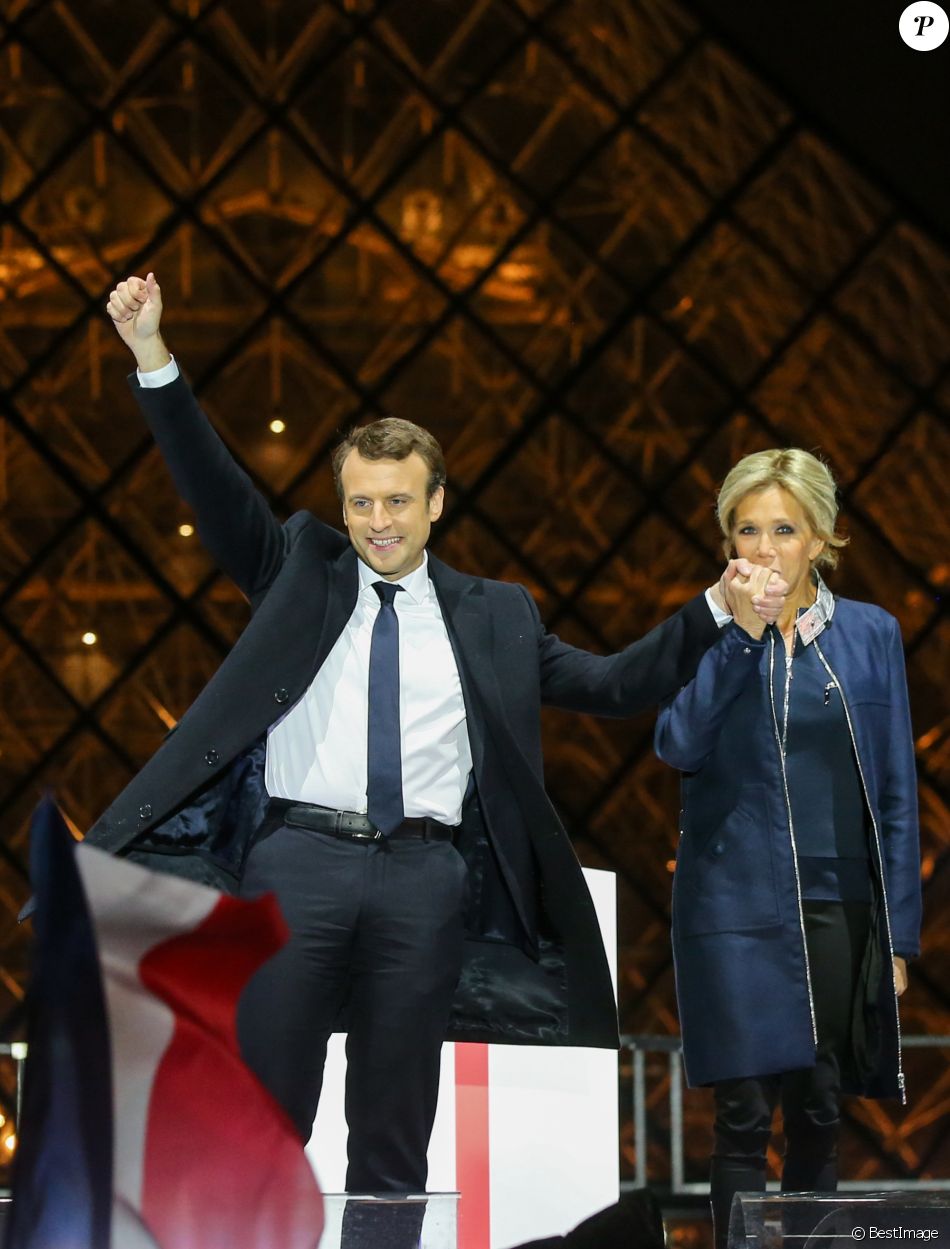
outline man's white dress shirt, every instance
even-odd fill
[[[268,732],[265,784],[271,796],[363,813],[367,811],[368,674],[372,630],[381,605],[373,584],[381,578],[367,565],[358,559],[359,594],[351,617],[305,694]],[[399,626],[401,754],[404,810],[407,817],[428,816],[450,825],[459,823],[472,761],[459,673],[434,588],[428,576],[427,554],[421,566],[398,581],[403,590],[393,600]]]

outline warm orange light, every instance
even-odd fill
[[[97,634],[92,631],[87,631],[82,635],[81,640],[85,646],[92,646],[96,644],[98,640]]]
[[[17,1143],[17,1138],[15,1134],[11,1134],[5,1138],[3,1143],[8,1152],[12,1153],[16,1149]]]
[[[281,418],[276,418],[270,421],[269,426],[270,431],[275,434],[280,434],[284,432],[286,428],[285,422]]]
[[[178,526],[178,531],[179,535],[186,538],[193,536],[195,531],[193,525],[189,523],[184,523]]]

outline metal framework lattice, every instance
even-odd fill
[[[25,893],[26,821],[42,786],[52,786],[76,829],[85,828],[158,743],[214,669],[246,620],[243,601],[203,555],[123,386],[129,359],[101,313],[116,278],[154,268],[166,289],[168,334],[221,431],[282,515],[301,506],[336,515],[326,457],[341,426],[394,411],[429,426],[445,445],[451,471],[449,505],[435,545],[462,568],[529,584],[549,625],[580,645],[613,649],[640,634],[711,580],[720,560],[711,507],[717,482],[737,456],[778,442],[821,448],[841,479],[851,546],[835,584],[846,594],[876,600],[900,617],[906,643],[919,756],[927,905],[926,949],[905,1002],[906,1029],[946,1033],[950,975],[950,716],[944,691],[950,648],[945,592],[950,582],[950,259],[673,0],[138,0],[5,0],[0,19],[0,578],[0,1013],[14,1029],[26,973],[28,936],[14,920]],[[629,1032],[676,1031],[668,925],[677,779],[651,756],[649,720],[623,726],[550,714],[546,724],[550,787],[585,862],[617,870],[621,884],[621,1021]],[[950,1054],[911,1054],[909,1109],[863,1102],[850,1107],[844,1167],[861,1178],[949,1172]],[[708,1146],[707,1109],[701,1096],[687,1103],[696,1168]]]

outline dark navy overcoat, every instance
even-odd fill
[[[672,928],[677,991],[687,1078],[692,1085],[805,1068],[815,1063],[815,1044],[793,830],[785,794],[780,735],[771,693],[773,665],[784,666],[784,643],[774,626],[758,642],[731,623],[701,661],[695,677],[660,711],[655,738],[659,757],[683,772],[680,837],[674,878]],[[919,952],[921,902],[915,761],[901,639],[897,620],[874,605],[837,598],[829,625],[813,643],[842,695],[870,816],[876,979],[864,1007],[865,1062],[855,1085],[844,1090],[872,1096],[903,1095],[899,1025],[890,967],[893,953],[911,958]]]

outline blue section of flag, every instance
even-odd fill
[[[27,999],[29,1049],[13,1182],[13,1208],[6,1228],[5,1249],[109,1249],[112,1194],[112,1108],[109,1035],[96,944],[75,857],[75,843],[53,801],[46,797],[35,812],[31,826],[31,876],[36,898],[33,968]]]

